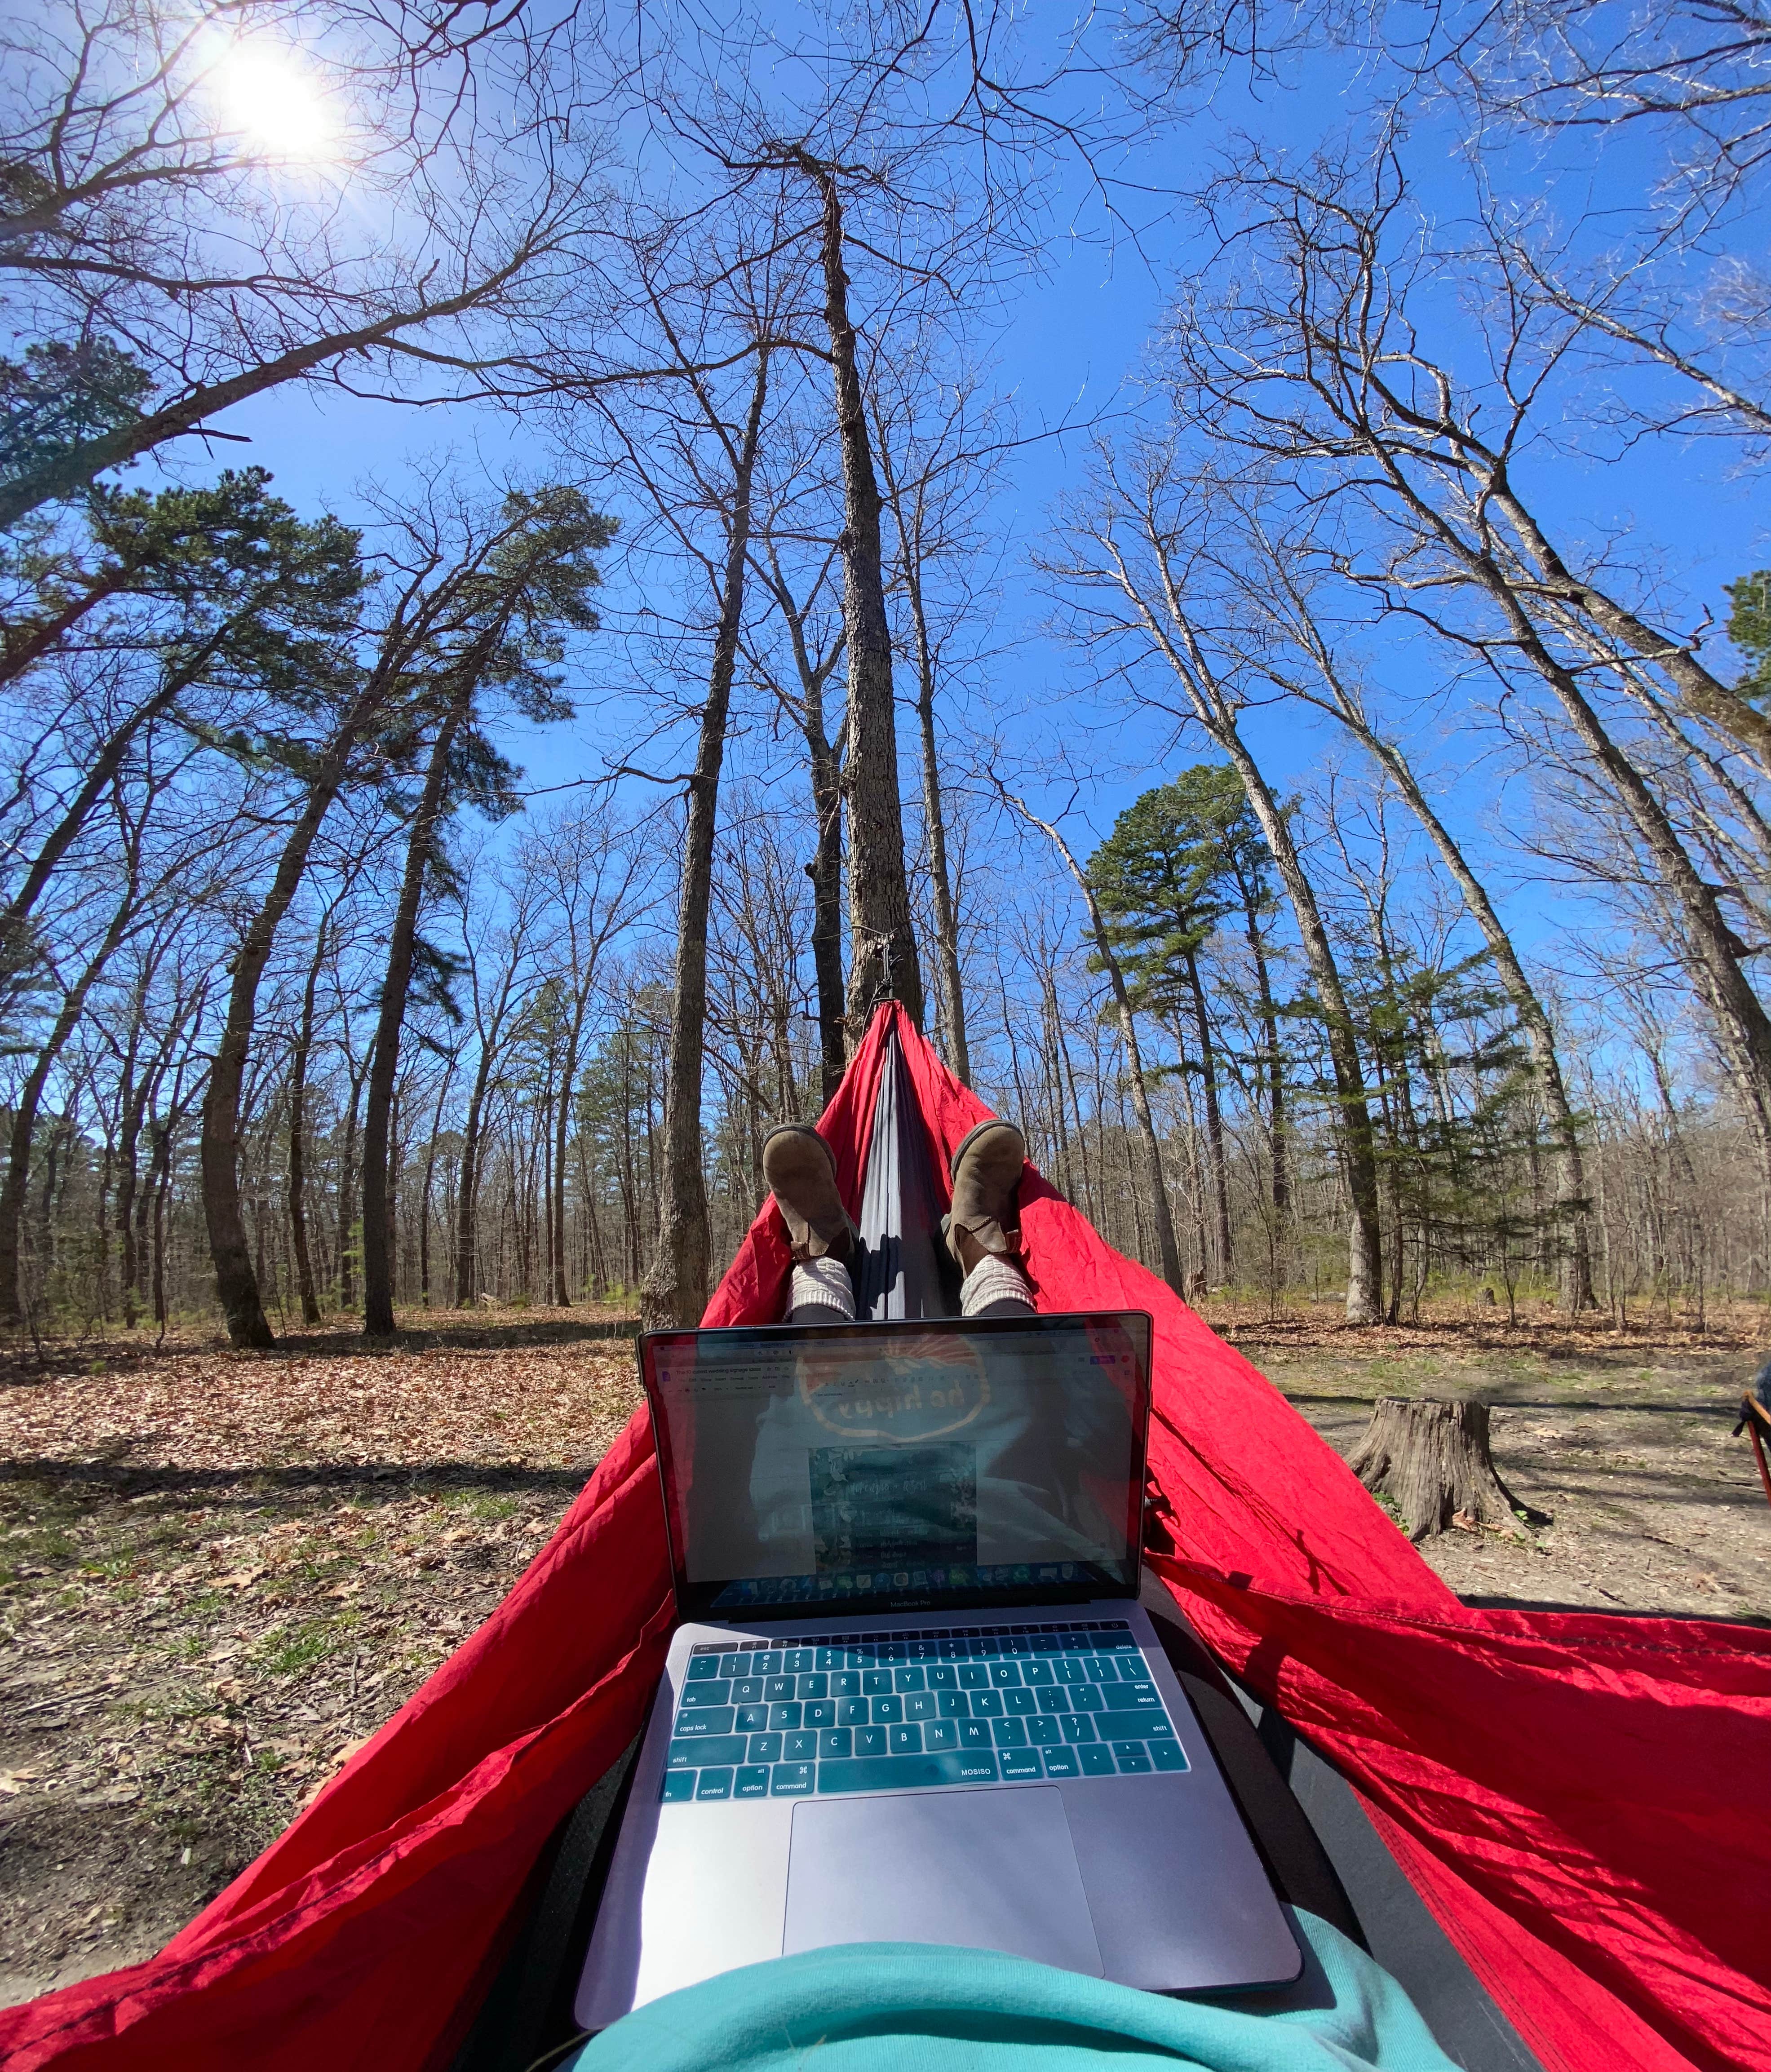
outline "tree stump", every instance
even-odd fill
[[[1533,1522],[1547,1522],[1547,1515],[1527,1507],[1508,1490],[1498,1475],[1491,1457],[1489,1407],[1477,1399],[1379,1398],[1366,1432],[1348,1464],[1368,1490],[1391,1495],[1401,1515],[1403,1528],[1412,1541],[1442,1533],[1454,1525],[1463,1530],[1511,1527],[1520,1515]]]

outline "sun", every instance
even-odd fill
[[[220,60],[212,76],[212,88],[225,120],[246,139],[255,152],[285,161],[315,162],[332,157],[338,146],[337,125],[328,101],[294,52],[236,45]]]

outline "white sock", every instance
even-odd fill
[[[1017,1264],[1009,1259],[988,1252],[964,1277],[961,1290],[961,1316],[976,1317],[999,1301],[1012,1304],[1031,1312],[1033,1306],[1029,1284]]]
[[[793,1265],[787,1303],[788,1321],[800,1321],[796,1313],[803,1309],[819,1309],[836,1313],[833,1321],[854,1321],[856,1313],[853,1285],[847,1264],[840,1260],[827,1256]]]

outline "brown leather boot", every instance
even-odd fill
[[[838,1192],[835,1158],[824,1139],[810,1125],[788,1123],[771,1131],[763,1144],[762,1170],[786,1222],[794,1259],[803,1261],[827,1256],[845,1260],[851,1256],[857,1233]]]
[[[986,1253],[1017,1260],[1019,1256],[1018,1189],[1025,1161],[1025,1139],[1014,1124],[994,1118],[977,1126],[961,1141],[951,1157],[952,1207],[947,1229],[947,1246],[964,1271],[970,1272]]]

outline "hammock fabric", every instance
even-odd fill
[[[1029,1172],[1021,1194],[1025,1257],[1041,1309],[1146,1308],[1156,1319],[1156,1570],[1218,1657],[1346,1776],[1404,1872],[1547,2072],[1771,2067],[1771,1634],[1720,1622],[1466,1609],[1436,1577],[1329,1448],[1262,1376],[1152,1275],[1121,1257],[1042,1179]],[[444,2072],[503,1956],[524,1888],[549,1834],[639,1728],[673,1618],[651,1433],[638,1413],[512,1595],[273,1844],[156,1958],[0,2014],[0,2061],[10,2068],[259,2068],[259,2072]],[[857,1200],[887,1036],[895,1027],[939,1174],[952,1146],[986,1112],[891,1004],[882,1007],[820,1125],[836,1151],[845,1195]],[[705,1314],[709,1326],[777,1318],[790,1263],[783,1227],[766,1205]]]

